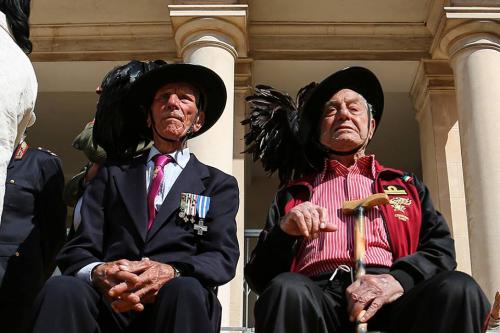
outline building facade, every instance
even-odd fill
[[[248,114],[245,99],[255,84],[264,83],[294,95],[299,88],[312,81],[320,81],[334,71],[350,65],[362,65],[375,71],[385,90],[386,110],[376,137],[369,148],[385,164],[414,172],[422,177],[430,190],[434,203],[447,219],[456,242],[459,269],[473,275],[491,298],[500,287],[500,266],[495,261],[500,237],[500,225],[496,209],[500,204],[500,141],[496,136],[500,131],[500,124],[496,121],[500,112],[500,0],[391,0],[369,1],[232,0],[222,1],[169,0],[127,1],[119,0],[97,1],[33,0],[32,4],[31,36],[34,46],[31,57],[39,80],[39,94],[36,111],[38,121],[28,135],[32,144],[45,146],[57,152],[63,161],[67,180],[84,164],[84,157],[71,148],[71,141],[93,116],[97,99],[94,90],[106,72],[115,66],[133,59],[181,61],[204,65],[216,71],[224,80],[228,93],[226,109],[220,121],[207,133],[191,141],[189,146],[201,160],[234,175],[240,183],[241,201],[238,222],[241,252],[244,253],[244,229],[263,227],[267,208],[278,185],[274,177],[269,178],[258,165],[242,154],[244,129],[239,123]],[[243,326],[243,255],[235,279],[220,290],[219,297],[223,306],[223,326]]]

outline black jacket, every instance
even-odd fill
[[[58,264],[64,274],[73,274],[89,263],[100,261],[108,262],[120,259],[139,260],[144,257],[160,262],[174,264],[184,275],[196,277],[206,287],[215,287],[226,283],[234,277],[239,254],[235,219],[239,203],[239,192],[235,178],[199,162],[193,154],[188,163],[173,185],[155,218],[152,228],[147,232],[147,196],[145,184],[147,153],[126,164],[116,165],[104,165],[85,191],[81,210],[82,222],[75,235],[64,247],[58,257]],[[198,194],[212,198],[205,221],[208,231],[202,235],[198,235],[190,222],[186,223],[178,216],[181,193]]]

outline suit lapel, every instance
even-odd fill
[[[158,231],[164,224],[175,220],[175,215],[172,219],[171,216],[180,206],[180,197],[182,192],[200,194],[205,188],[202,179],[208,176],[208,171],[205,165],[201,164],[192,154],[190,159],[184,170],[179,175],[164,201],[157,215],[150,231],[148,232],[146,241],[149,241]]]
[[[146,240],[147,226],[147,205],[146,182],[145,177],[146,171],[147,153],[136,160],[136,161],[127,168],[122,169],[121,173],[115,175],[115,183],[129,213],[133,220],[138,232],[143,240]]]

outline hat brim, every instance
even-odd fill
[[[320,83],[311,94],[304,106],[302,117],[306,121],[302,121],[303,127],[302,135],[310,136],[312,130],[318,126],[325,103],[337,92],[343,89],[350,89],[362,95],[373,108],[373,116],[376,122],[377,129],[382,117],[384,105],[384,97],[381,85],[374,73],[367,69],[362,67],[347,67],[329,76]]]
[[[174,82],[181,82],[190,84],[200,91],[203,101],[203,107],[202,111],[206,114],[203,126],[189,137],[196,137],[209,130],[215,124],[222,114],[224,110],[227,98],[226,86],[220,76],[210,69],[201,65],[187,64],[167,64],[154,69],[140,77],[134,84],[132,91],[132,96],[147,110],[149,110],[156,92],[160,88],[166,84]]]

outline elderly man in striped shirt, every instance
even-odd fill
[[[322,332],[329,333],[353,331],[355,320],[362,323],[369,322],[369,329],[389,332],[459,332],[476,333],[484,330],[489,310],[489,303],[480,288],[470,276],[454,270],[456,266],[454,244],[445,220],[434,208],[425,185],[412,174],[382,166],[373,155],[365,155],[365,148],[371,139],[380,120],[383,109],[383,93],[379,82],[373,72],[361,67],[350,67],[332,74],[317,86],[306,102],[300,124],[300,136],[307,139],[306,150],[312,160],[319,160],[317,172],[292,182],[278,192],[270,210],[266,226],[245,270],[245,276],[251,288],[260,295],[255,307],[256,332],[290,333],[297,332],[307,333]],[[341,209],[344,201],[363,198],[372,194],[386,192],[391,204],[376,207],[366,212],[366,256],[367,274],[356,281],[352,278],[354,243],[353,216],[344,214]]]

